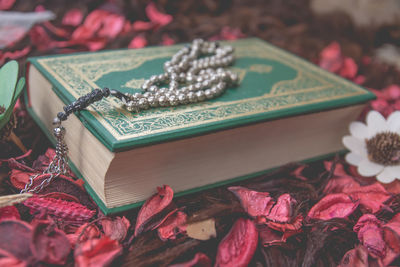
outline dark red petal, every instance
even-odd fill
[[[337,194],[332,194],[328,195],[323,198],[316,204],[311,208],[307,216],[312,219],[328,220],[334,218],[345,218],[349,216],[359,205],[358,201],[354,202],[350,197],[342,193]]]
[[[253,222],[249,219],[239,218],[235,223],[229,232],[219,244],[216,258],[216,262],[215,266],[223,267],[228,266],[234,266],[239,267],[248,265],[252,258],[256,249],[258,241],[258,232]]]
[[[0,221],[7,220],[11,220],[15,219],[18,220],[20,219],[20,215],[18,209],[14,206],[8,206],[0,208]]]
[[[77,197],[65,193],[59,192],[52,192],[50,193],[49,193],[42,195],[42,197],[47,198],[51,198],[58,199],[80,203],[78,198],[75,198]]]
[[[77,8],[73,8],[75,9],[70,9],[64,16],[62,20],[62,25],[73,26],[75,27],[82,23],[83,18],[83,14],[81,10]]]
[[[354,227],[354,231],[357,232],[358,238],[363,245],[368,249],[369,254],[373,257],[380,258],[384,256],[386,247],[385,241],[383,239],[383,232],[381,226],[382,222],[377,219],[374,215],[370,214],[366,214],[359,218],[357,223]]]
[[[20,260],[29,261],[32,257],[32,252],[30,247],[30,243],[32,232],[32,227],[25,222],[18,220],[5,220],[0,222],[0,249],[4,250],[10,253]]]
[[[367,249],[363,246],[360,245],[355,248],[348,251],[343,257],[339,266],[337,267],[369,267],[368,258],[368,253]]]
[[[212,263],[208,256],[203,253],[199,252],[197,253],[196,253],[193,259],[187,262],[171,265],[168,267],[211,267],[212,265]]]
[[[157,188],[158,192],[147,200],[142,207],[139,212],[136,223],[135,230],[135,237],[143,230],[143,227],[147,221],[149,221],[152,217],[160,212],[168,206],[171,202],[173,198],[173,190],[167,185],[162,186]]]
[[[99,239],[90,239],[83,243],[78,245],[77,246],[74,252],[75,261],[75,265],[79,267],[100,267],[109,266],[116,257],[122,254],[122,248],[120,244],[115,240],[113,240],[106,236]]]
[[[159,236],[161,240],[165,241],[171,239],[176,239],[177,235],[186,231],[186,224],[187,216],[184,212],[180,211],[177,211],[172,215],[168,217],[168,219],[163,222],[157,230]]]
[[[16,169],[12,169],[9,174],[11,184],[16,188],[20,190],[24,189],[26,184],[27,184],[31,176],[35,174],[36,173],[27,172]]]
[[[383,228],[384,234],[384,238],[388,246],[397,253],[400,254],[400,213],[397,214],[397,215],[392,218],[389,222],[385,224]]]
[[[30,37],[32,44],[36,46],[39,51],[43,51],[47,50],[50,46],[48,45],[50,44],[52,40],[45,30],[42,26],[37,25],[33,27],[32,28],[29,32]]]
[[[262,228],[259,233],[260,235],[260,240],[262,243],[264,247],[270,246],[273,245],[278,245],[282,244],[286,242],[286,239],[283,234],[270,228],[266,226]]]
[[[101,224],[104,232],[106,236],[110,237],[110,238],[119,242],[122,242],[125,238],[127,234],[128,230],[130,226],[130,222],[123,215],[122,219],[121,217],[117,217],[113,219],[107,217],[101,220]]]
[[[50,264],[65,264],[71,248],[69,241],[67,237],[64,232],[58,229],[53,225],[47,221],[43,221],[37,223],[33,231],[31,247],[36,259],[43,261]]]
[[[277,202],[273,207],[270,212],[266,217],[270,220],[278,222],[287,222],[291,219],[293,211],[293,206],[297,203],[295,199],[294,199],[288,194],[284,194],[280,196],[279,197],[277,201]]]
[[[18,59],[27,55],[31,50],[30,44],[24,48],[20,50],[10,51],[8,51],[4,53],[0,53],[0,65],[4,64],[5,61],[9,59]]]
[[[71,234],[68,234],[67,237],[69,240],[72,248],[75,248],[76,244],[79,243],[87,241],[87,240],[99,237],[101,234],[101,232],[95,224],[90,224],[89,226],[87,222],[78,228],[75,233]]]
[[[344,188],[343,192],[350,196],[354,200],[359,200],[361,205],[369,210],[373,213],[377,212],[381,207],[383,203],[391,196],[380,183],[374,183],[374,184],[366,186],[355,188],[356,187],[350,188]]]
[[[303,220],[303,216],[301,214],[297,216],[293,222],[289,223],[283,223],[270,221],[265,223],[271,228],[282,232],[290,231],[299,233],[300,231],[301,233],[301,228]]]
[[[90,220],[94,216],[96,212],[95,210],[91,210],[79,203],[58,199],[42,197],[33,196],[23,202],[24,205],[30,208],[31,215],[32,214],[49,215],[54,217],[68,221],[72,221],[78,223]]]
[[[274,200],[270,197],[268,192],[259,192],[242,187],[238,186],[234,186],[227,189],[232,192],[238,197],[244,210],[252,217],[262,216],[266,216],[269,214],[274,203]]]
[[[157,24],[161,26],[164,26],[170,23],[172,20],[173,19],[171,15],[165,14],[158,11],[154,3],[155,2],[150,2],[146,7],[146,12],[147,16],[152,22]]]
[[[55,150],[49,147],[44,155],[41,155],[33,162],[32,167],[36,170],[44,171],[49,165],[54,157],[55,155]]]

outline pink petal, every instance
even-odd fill
[[[138,48],[142,48],[146,46],[147,45],[147,41],[143,35],[136,35],[131,41],[128,46],[128,48],[134,49]]]
[[[62,20],[62,24],[64,25],[71,26],[77,27],[76,26],[80,25],[83,19],[83,13],[80,9],[76,8],[72,9],[70,9],[64,16]]]
[[[334,218],[345,218],[352,214],[354,210],[358,207],[359,203],[353,201],[350,197],[342,193],[337,194],[332,194],[328,195],[323,198],[316,204],[311,208],[308,214],[308,217],[313,219],[328,220]]]
[[[370,214],[366,214],[359,218],[357,223],[354,227],[354,231],[357,232],[358,237],[361,243],[367,248],[370,255],[375,258],[380,258],[384,256],[385,250],[386,245],[383,239],[383,232],[381,226],[382,222],[377,219],[374,215]]]
[[[149,19],[153,22],[161,26],[164,26],[170,23],[172,20],[173,19],[171,15],[165,14],[158,11],[154,3],[155,2],[150,2],[146,7],[146,13]]]
[[[270,212],[271,208],[274,203],[273,199],[270,197],[268,192],[259,192],[242,187],[238,186],[228,187],[228,190],[234,193],[239,199],[243,208],[249,215],[253,217],[262,216],[267,216]]]

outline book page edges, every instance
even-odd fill
[[[108,202],[106,208],[113,208],[143,201],[155,193],[156,187],[167,184],[173,188],[175,192],[182,192],[211,184],[215,184],[235,178],[246,176],[252,173],[259,172],[289,163],[336,152],[344,149],[340,138],[348,133],[347,127],[350,122],[356,119],[365,104],[276,120],[185,139],[136,149],[125,152],[117,153],[106,175],[105,188]]]
[[[98,194],[102,201],[106,202],[104,191],[104,176],[115,154],[107,149],[97,138],[90,133],[76,116],[72,113],[66,121],[62,123],[66,130],[65,140],[68,146],[70,159],[86,179],[85,179]],[[28,73],[29,89],[29,101],[33,112],[37,120],[38,124],[42,126],[42,130],[48,132],[47,136],[52,136],[53,128],[52,122],[57,113],[62,111],[64,104],[52,89],[52,85],[37,69],[33,64],[30,64]]]

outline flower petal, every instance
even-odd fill
[[[396,132],[400,132],[400,111],[395,111],[389,116],[387,122],[389,129],[390,130]]]
[[[367,152],[365,142],[364,142],[357,138],[352,136],[344,136],[342,140],[343,143],[345,147],[349,149],[350,151],[360,155],[363,156],[367,156]]]
[[[367,159],[363,159],[358,166],[358,173],[363,176],[369,177],[370,176],[374,176],[381,172],[383,170],[384,166],[377,164],[372,162]]]
[[[383,183],[389,183],[393,181],[397,178],[400,178],[400,166],[388,166],[384,168],[384,170],[378,175],[377,176],[377,180]]]
[[[345,156],[345,160],[350,164],[353,165],[358,166],[361,161],[362,161],[363,157],[355,153],[351,152],[349,153]]]
[[[375,111],[370,111],[367,115],[367,116],[366,120],[369,132],[369,136],[372,136],[379,132],[383,132],[388,130],[388,126],[386,121],[385,119],[379,112]]]
[[[352,135],[353,136],[358,138],[361,139],[369,138],[368,133],[368,128],[365,124],[361,122],[355,121],[356,122],[352,122],[349,127],[350,132]]]

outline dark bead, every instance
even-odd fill
[[[110,89],[108,88],[103,88],[102,93],[104,97],[108,97],[110,94]]]
[[[71,114],[73,111],[73,107],[70,105],[66,106],[63,107],[64,110],[67,115]]]
[[[215,42],[215,47],[218,48],[220,47],[220,43],[219,42]]]
[[[65,121],[67,119],[68,115],[67,114],[63,112],[59,112],[57,115],[57,116],[61,121]]]

